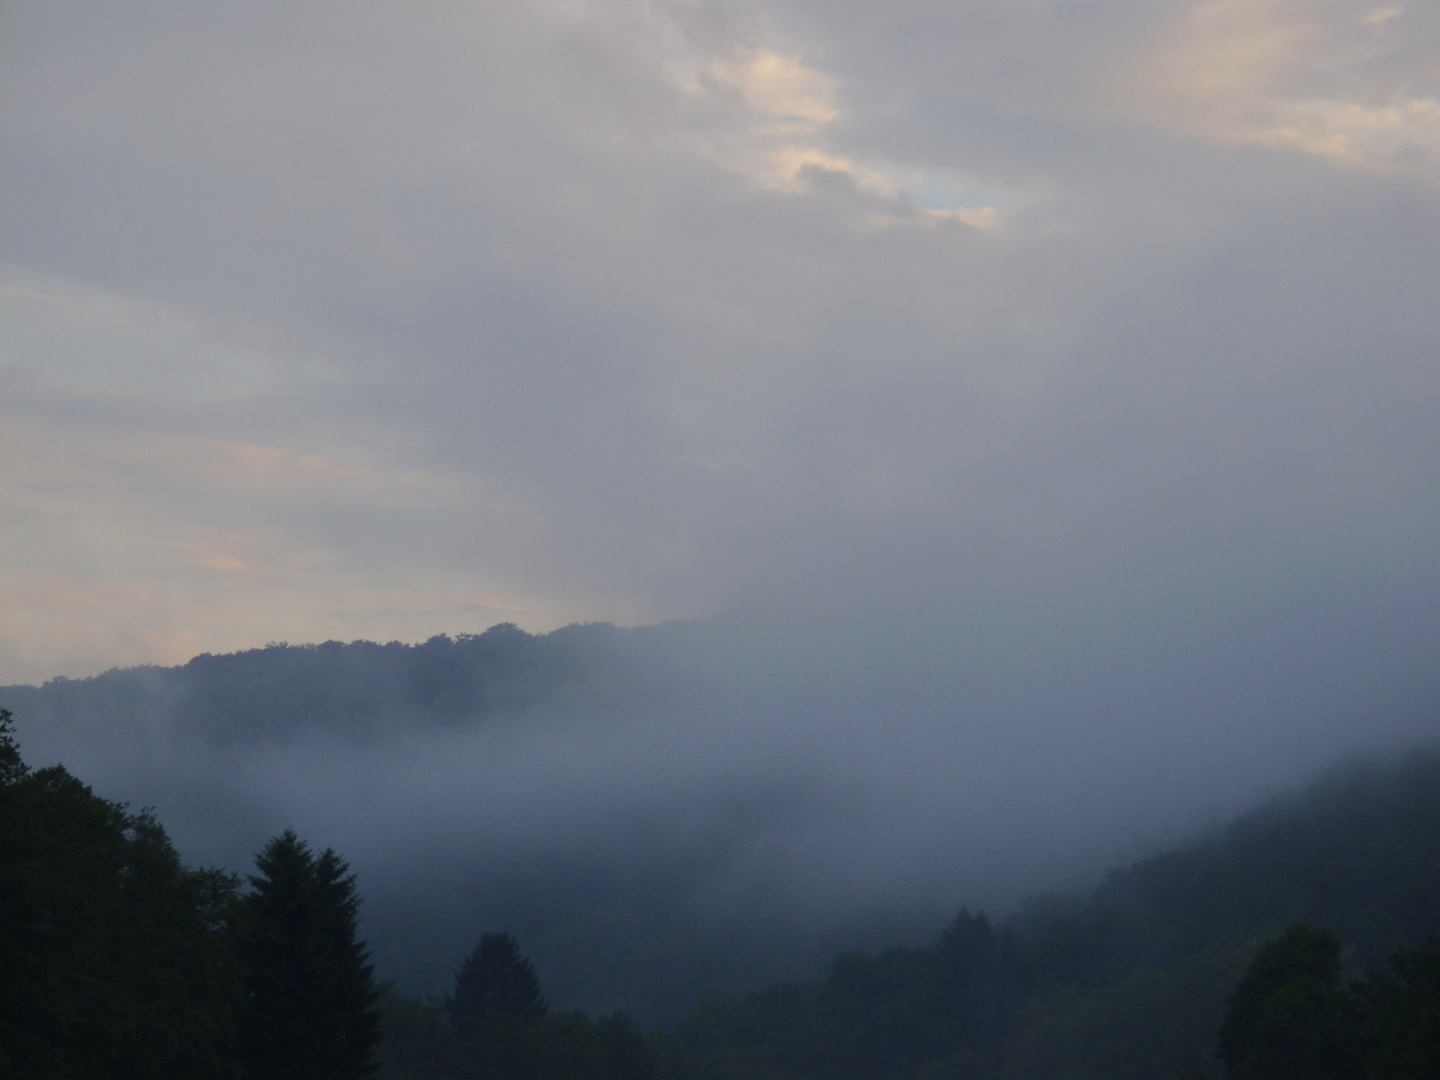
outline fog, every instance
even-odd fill
[[[835,950],[928,939],[963,905],[1004,915],[1038,891],[1083,892],[1107,869],[1161,849],[1312,777],[1343,755],[1436,741],[1433,605],[1395,596],[1380,627],[1350,597],[1262,597],[1237,612],[1186,612],[1184,633],[1168,632],[1150,611],[984,612],[962,619],[911,610],[823,620],[757,615],[615,633],[574,676],[546,686],[531,704],[441,715],[402,709],[382,692],[374,713],[313,722],[264,715],[286,682],[236,690],[235,713],[253,724],[216,728],[177,705],[192,670],[117,672],[92,680],[5,692],[20,716],[23,751],[34,764],[61,761],[107,796],[156,807],[187,860],[244,871],[263,840],[287,827],[344,853],[360,876],[369,934],[384,973],[411,990],[441,992],[463,953],[484,930],[520,933],[559,1002],[665,1017],[714,989],[742,989],[819,972]]]
[[[687,986],[740,983],[803,969],[838,944],[927,935],[961,903],[1004,909],[1032,890],[1072,884],[1308,776],[1338,754],[1435,738],[1440,632],[1440,16],[1425,7],[1338,0],[1121,3],[570,2],[91,5],[7,3],[0,45],[0,680],[19,685],[288,642],[424,640],[510,621],[537,635],[574,623],[617,623],[629,644],[558,695],[440,725],[398,713],[371,730],[308,725],[222,740],[181,716],[158,668],[145,695],[71,710],[54,690],[13,694],[26,757],[62,761],[108,796],[155,806],[188,859],[242,868],[265,837],[288,825],[346,854],[360,874],[378,956],[407,986],[435,988],[473,936],[502,922],[526,936],[560,998],[658,1009]],[[644,927],[715,927],[711,947],[621,956]],[[624,981],[685,953],[645,988]]]

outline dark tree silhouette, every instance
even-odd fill
[[[997,930],[983,912],[972,913],[964,908],[937,940],[933,950],[936,960],[935,986],[932,992],[935,1031],[942,1039],[937,1051],[949,1055],[961,1050],[986,1058],[997,1057],[1022,1004],[1026,981],[1012,936],[1007,930]]]
[[[381,1037],[378,995],[366,947],[357,937],[358,896],[346,862],[328,848],[317,858],[291,829],[269,842],[255,860],[259,874],[249,877],[253,890],[244,898],[240,953],[244,963],[245,1005],[240,1024],[242,1056],[253,1080],[363,1080],[376,1072],[375,1051]]]
[[[456,973],[454,990],[446,1000],[446,1007],[457,1035],[466,1040],[481,1035],[493,1021],[520,1023],[541,1019],[548,1010],[533,963],[522,955],[514,937],[507,933],[486,933]]]
[[[12,713],[7,709],[0,707],[0,785],[7,785],[22,779],[29,771],[21,758],[18,746],[13,736]]]
[[[492,1080],[532,1080],[540,1070],[541,1048],[536,1031],[548,1011],[533,964],[522,955],[514,938],[508,933],[485,933],[456,973],[454,990],[444,1001],[453,1031],[462,1044],[466,1075]]]
[[[0,1075],[9,1080],[182,1076],[205,1080],[234,1077],[231,1019],[238,986],[223,926],[236,886],[229,874],[186,870],[157,820],[148,813],[129,814],[123,805],[101,799],[59,765],[30,771],[21,759],[10,730],[10,713],[0,708]]]
[[[1433,1080],[1440,1075],[1440,937],[1433,936],[1414,949],[1402,949],[1391,955],[1386,970],[1375,972],[1355,987],[1366,1019],[1366,1080]]]
[[[1340,982],[1341,940],[1331,931],[1296,924],[1281,937],[1262,947],[1237,987],[1220,1030],[1219,1049],[1228,1080],[1357,1080],[1361,1075],[1361,1039],[1355,1002]]]

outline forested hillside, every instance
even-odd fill
[[[837,946],[885,940],[916,925],[885,911],[871,923],[812,926],[765,895],[744,897],[747,906],[715,904],[710,894],[736,890],[730,876],[746,872],[747,846],[811,812],[816,795],[803,775],[727,775],[725,758],[697,748],[695,717],[714,713],[724,694],[694,675],[693,657],[713,645],[704,628],[680,623],[625,631],[607,624],[574,625],[536,636],[504,623],[477,635],[436,636],[421,644],[357,642],[270,646],[233,654],[198,656],[182,666],[113,670],[94,677],[0,688],[21,722],[23,745],[34,760],[63,761],[108,797],[160,807],[177,846],[195,861],[241,868],[264,838],[306,816],[323,816],[369,881],[365,928],[386,971],[410,991],[439,991],[454,968],[453,944],[496,924],[516,931],[542,962],[558,999],[599,1012],[623,1005],[648,1020],[675,1015],[705,993],[815,969]],[[660,774],[657,785],[633,782],[634,764]],[[679,750],[667,758],[657,746],[669,741]],[[678,779],[688,768],[705,774],[691,781]],[[627,771],[628,791],[610,778]]]
[[[931,941],[961,907],[982,908],[1022,961],[1025,1028],[1009,1058],[1015,1069],[1100,1045],[1146,1010],[1217,1010],[1253,942],[1297,919],[1335,928],[1357,957],[1372,961],[1436,925],[1434,782],[1423,755],[1407,765],[1372,757],[1187,846],[1113,874],[1089,900],[1061,895],[1022,903],[1038,887],[1075,874],[1091,882],[1128,835],[1185,836],[1204,810],[1213,819],[1250,803],[1259,784],[1232,780],[1280,744],[1236,742],[1234,755],[1212,750],[1181,724],[1145,726],[1147,698],[1112,700],[1124,723],[1086,714],[1069,728],[1035,727],[1032,668],[998,669],[982,640],[936,623],[922,636],[934,655],[914,670],[897,662],[894,627],[836,626],[845,647],[824,647],[784,626],[741,622],[624,629],[591,624],[533,636],[510,626],[422,643],[289,645],[0,691],[17,715],[28,758],[65,764],[107,798],[154,806],[187,861],[242,870],[267,838],[290,826],[346,853],[367,886],[361,924],[382,970],[408,994],[443,994],[465,945],[487,929],[513,932],[540,969],[555,1003],[601,1014],[624,1008],[646,1023],[673,1022],[703,998],[816,978],[837,954]],[[1211,1042],[1201,1021],[1144,1027],[1155,1060],[1201,1060]],[[1288,786],[1315,767],[1287,753],[1275,774]],[[1063,755],[1032,744],[1067,731]],[[1239,739],[1239,720],[1205,721]]]
[[[1338,933],[1348,976],[1380,965],[1392,951],[1440,932],[1440,753],[1430,748],[1399,758],[1348,762],[1302,792],[1272,801],[1212,835],[1116,871],[1088,898],[1041,897],[1001,922],[964,911],[929,946],[841,956],[824,978],[709,1001],[686,1016],[666,1041],[668,1070],[676,1078],[748,1077],[1045,1080],[1167,1080],[1195,1070],[1219,1073],[1216,1037],[1230,997],[1260,944],[1296,922],[1328,927]]]
[[[247,744],[292,737],[315,730],[375,736],[389,727],[468,722],[557,702],[569,687],[588,679],[592,699],[606,682],[624,678],[631,670],[625,659],[629,634],[607,624],[575,624],[544,635],[530,635],[511,624],[499,624],[479,634],[438,635],[421,644],[332,641],[305,645],[278,644],[224,655],[201,654],[180,666],[117,669],[84,679],[54,679],[42,686],[0,686],[0,695],[33,731],[71,717],[102,716],[116,724],[163,720],[166,725],[223,744]]]

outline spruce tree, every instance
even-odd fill
[[[21,757],[18,745],[13,734],[12,712],[0,706],[0,786],[12,784],[24,778],[28,770]]]
[[[242,1055],[253,1080],[364,1080],[376,1072],[375,1052],[381,1036],[378,994],[367,950],[357,933],[358,895],[346,862],[328,848],[317,858],[292,830],[270,841],[255,860],[259,873],[249,878],[253,890],[244,898],[240,951],[244,962],[245,1004],[240,1027]]]
[[[533,964],[521,952],[515,938],[507,933],[486,933],[455,974],[455,989],[444,1001],[455,1034],[462,1043],[468,1074],[488,1080],[529,1080],[537,1074],[535,1030],[548,1011]]]
[[[455,974],[455,988],[445,1003],[457,1034],[462,1038],[472,1038],[479,1034],[490,1021],[500,1020],[523,1023],[543,1017],[548,1010],[533,963],[522,955],[514,937],[507,933],[486,933]]]

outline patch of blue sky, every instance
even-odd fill
[[[1004,212],[1007,208],[1006,201],[995,192],[963,184],[949,177],[934,173],[922,173],[910,183],[901,187],[902,194],[917,208],[941,212],[959,210],[975,210],[989,208]]]
[[[991,210],[1002,213],[1009,208],[1006,199],[997,192],[971,184],[951,174],[903,169],[887,163],[875,163],[868,166],[870,171],[891,186],[896,195],[918,209],[944,214],[959,211]]]

